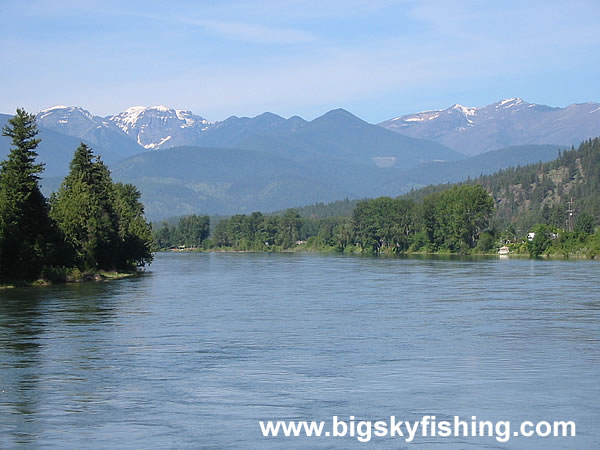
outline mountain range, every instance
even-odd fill
[[[101,147],[120,148],[136,151],[161,149],[182,146],[225,147],[247,147],[260,148],[284,141],[287,147],[294,146],[290,138],[305,148],[306,142],[299,136],[310,132],[323,118],[309,122],[297,116],[286,119],[271,113],[264,113],[253,118],[233,116],[223,121],[212,122],[190,111],[158,106],[147,107],[135,106],[114,115],[103,117],[95,116],[80,107],[55,106],[41,111],[37,116],[41,126],[63,134],[83,139]],[[568,146],[577,145],[584,139],[600,134],[600,103],[573,104],[563,108],[529,103],[519,98],[510,98],[482,107],[467,107],[457,104],[445,109],[427,111],[396,117],[377,124],[383,128],[404,136],[436,142],[465,155],[472,155],[517,145],[544,144]]]
[[[442,110],[434,110],[401,116],[379,123],[380,126],[403,135],[435,141],[467,155],[472,155],[516,145],[541,144],[556,144],[566,146],[575,146],[587,138],[600,134],[600,104],[596,103],[572,104],[564,108],[552,107],[527,102],[519,98],[510,98],[482,107],[467,107],[457,104]]]
[[[233,116],[223,121],[212,123],[193,112],[163,107],[133,107],[112,116],[99,117],[80,107],[57,106],[40,111],[37,116],[42,142],[38,149],[40,161],[46,164],[43,186],[46,193],[55,190],[66,173],[74,150],[81,141],[89,144],[110,166],[115,179],[136,184],[141,191],[148,216],[153,219],[176,215],[196,213],[229,214],[258,210],[267,211],[324,201],[382,195],[396,195],[427,184],[457,181],[510,166],[554,159],[560,147],[575,145],[585,138],[600,135],[600,105],[591,103],[560,108],[529,104],[519,99],[508,99],[483,108],[466,108],[459,105],[444,110],[425,112],[393,119],[377,125],[368,123],[342,109],[333,110],[309,122],[297,116],[286,119],[269,112],[252,118]],[[0,140],[0,159],[7,154],[11,142],[3,136]],[[0,115],[0,126],[9,119],[10,115]],[[560,116],[562,125],[551,124]]]

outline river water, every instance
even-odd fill
[[[119,448],[573,448],[600,448],[600,264],[592,261],[556,261],[485,258],[371,258],[308,254],[162,253],[142,276],[118,281],[0,291],[0,447]],[[575,421],[576,437],[514,438],[502,443],[495,437],[434,437],[418,435],[408,444],[403,437],[375,437],[363,444],[356,436],[309,438],[263,438],[258,420],[324,420],[329,430],[334,414],[343,420],[415,420],[431,414],[439,421],[459,416],[466,420],[511,421],[511,435],[521,421]]]

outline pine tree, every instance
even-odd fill
[[[36,137],[38,133],[35,116],[26,112],[22,109],[17,109],[16,114],[3,129],[2,134],[12,139],[12,147],[7,159],[1,163],[0,170],[0,277],[7,279],[32,279],[39,276],[44,265],[50,263],[54,253],[53,242],[56,238],[56,229],[52,225],[48,215],[48,205],[39,188],[39,176],[45,166],[34,161],[38,155],[35,150],[40,142]]]
[[[114,209],[115,197],[109,170],[100,159],[96,157],[88,146],[82,143],[75,152],[74,157],[70,165],[70,173],[64,180],[59,190],[51,199],[51,217],[58,223],[64,234],[67,242],[74,250],[76,257],[76,264],[82,270],[113,269],[117,266],[119,244],[118,229],[118,219]]]
[[[130,269],[137,265],[143,265],[152,261],[151,248],[153,244],[151,226],[145,221],[143,204],[139,201],[140,193],[132,184],[113,184],[108,168],[93,152],[87,145],[82,143],[75,152],[68,175],[64,180],[59,190],[51,199],[51,216],[59,225],[65,235],[65,239],[75,253],[75,263],[81,270],[99,270]]]
[[[141,194],[134,185],[128,184],[114,183],[115,199],[115,209],[118,219],[118,234],[120,243],[117,263],[116,261],[117,268],[124,269],[129,269],[137,265],[143,265],[152,261],[152,248],[154,244],[151,225],[144,219],[144,207],[140,200]]]

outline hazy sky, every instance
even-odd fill
[[[18,105],[32,112],[57,104],[81,106],[98,115],[109,115],[134,105],[164,105],[191,110],[214,122],[232,115],[253,116],[268,110],[286,117],[297,114],[308,120],[340,106],[373,123],[402,114],[453,105],[482,106],[507,97],[521,97],[527,101],[558,106],[587,101],[600,101],[600,0],[549,1],[372,0],[150,1],[0,0],[0,42],[2,53],[0,112],[12,114]]]

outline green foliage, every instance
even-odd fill
[[[586,248],[587,246],[587,256],[593,258],[600,256],[600,233],[595,233],[595,234],[588,237],[587,243]]]
[[[38,132],[34,115],[17,108],[17,113],[2,130],[2,135],[12,138],[12,147],[7,159],[1,163],[0,172],[0,279],[33,279],[39,276],[44,265],[53,263],[57,253],[60,241],[59,232],[48,217],[48,205],[39,188],[39,175],[43,170],[43,165],[35,163],[37,155],[35,150],[41,140],[35,138]]]
[[[593,233],[595,226],[595,221],[594,217],[586,212],[583,212],[577,216],[575,223],[574,231],[582,233],[589,234]]]
[[[113,183],[108,169],[86,144],[82,144],[77,148],[70,166],[70,173],[64,180],[59,190],[51,199],[51,216],[64,232],[65,239],[75,253],[75,265],[82,270],[103,270],[126,269],[151,262],[152,258],[151,251],[152,239],[150,226],[145,222],[143,205],[139,202],[140,192],[132,185]]]
[[[510,223],[524,232],[538,222],[559,228],[564,228],[567,221],[567,205],[573,197],[576,215],[588,214],[597,220],[600,214],[600,137],[583,142],[578,148],[561,152],[556,160],[503,170],[492,175],[483,176],[474,181],[485,187],[487,191],[492,193],[498,204],[493,221],[502,229]]]
[[[294,246],[299,238],[299,234],[301,222],[297,209],[288,209],[281,218],[279,222],[279,229],[277,235],[277,241],[285,250]]]
[[[358,203],[352,215],[352,224],[356,242],[363,250],[376,253],[384,249],[388,249],[394,252],[399,252],[407,250],[411,243],[411,237],[417,229],[418,215],[416,205],[413,201],[402,198],[392,199],[388,197],[382,197],[372,200],[365,200]]]
[[[485,229],[493,209],[493,200],[480,186],[460,186],[441,193],[434,193],[424,198],[423,205],[402,197],[394,199],[387,197],[358,201],[352,213],[352,217],[301,217],[297,210],[290,209],[280,216],[268,216],[257,213],[250,215],[235,215],[218,223],[212,234],[211,242],[215,247],[259,251],[293,248],[299,242],[306,242],[305,247],[318,250],[357,251],[372,253],[399,253],[409,251],[429,251],[468,252],[476,245],[480,232]],[[166,239],[168,223],[155,231],[157,242]]]
[[[312,231],[311,219],[301,219],[296,209],[288,209],[282,216],[264,215],[259,212],[255,212],[250,215],[235,215],[227,219],[223,219],[215,226],[212,236],[212,242],[215,247],[224,248],[234,248],[240,250],[263,251],[277,249],[288,249],[295,246],[302,236],[301,232],[305,233],[303,237],[308,237],[307,234],[318,234],[318,228]]]
[[[548,225],[540,224],[532,228],[532,232],[535,233],[534,237],[528,244],[528,249],[531,257],[538,257],[546,252],[550,246],[553,235],[552,230]]]
[[[195,248],[202,247],[209,236],[210,232],[210,220],[209,216],[201,216],[191,215],[180,218],[175,224],[171,225],[167,222],[163,222],[153,233],[155,242],[159,248],[163,249],[176,247]]]
[[[334,228],[333,239],[335,245],[338,251],[344,252],[347,247],[353,244],[353,240],[352,225],[349,219],[339,218],[338,223]]]
[[[487,232],[483,232],[480,236],[479,240],[476,247],[476,250],[482,253],[488,253],[496,249],[496,240],[493,234]]]
[[[152,228],[146,221],[144,215],[144,207],[140,200],[141,194],[135,186],[128,184],[117,183],[113,185],[115,196],[114,210],[117,216],[119,245],[115,266],[119,268],[125,268],[140,265],[148,264],[152,262],[152,251],[153,243]]]
[[[583,142],[578,148],[561,152],[556,160],[545,163],[539,163],[503,170],[494,174],[482,176],[474,180],[469,180],[461,185],[481,185],[495,200],[495,208],[488,224],[490,228],[505,230],[500,237],[517,248],[527,248],[531,255],[553,254],[565,256],[578,255],[585,251],[590,256],[595,255],[595,234],[588,238],[598,224],[600,216],[600,137]],[[404,197],[422,201],[423,232],[427,235],[427,249],[437,251],[450,250],[460,252],[462,246],[467,252],[473,241],[460,225],[467,223],[454,216],[451,208],[439,208],[440,202],[448,206],[452,201],[441,202],[441,198],[449,195],[454,186],[443,184],[412,191]],[[523,241],[528,232],[536,230],[539,224],[547,225],[533,242]],[[574,200],[575,234],[567,232],[571,225],[568,209],[570,201]],[[422,248],[425,239],[417,239],[411,248]],[[484,243],[477,246],[479,252]],[[485,228],[478,225],[475,230]]]
[[[109,171],[100,159],[96,159],[90,147],[82,143],[77,149],[70,165],[70,173],[64,180],[59,190],[51,199],[51,216],[59,225],[64,232],[65,238],[76,254],[76,264],[79,268],[87,270],[108,269],[116,267],[115,255],[119,250],[119,233],[118,217],[114,209],[115,203],[115,194]]]
[[[450,235],[456,241],[467,246],[469,248],[473,248],[478,240],[480,232],[487,228],[494,206],[493,198],[488,194],[482,186],[478,185],[467,185],[455,187],[443,193],[441,197],[441,202],[445,207],[441,216],[446,222],[448,227],[451,231]]]
[[[365,251],[379,252],[384,251],[403,252],[409,249],[426,249],[432,251],[442,250],[463,253],[468,252],[476,245],[480,232],[486,228],[493,210],[493,200],[481,186],[462,185],[453,187],[441,192],[434,192],[423,198],[423,203],[419,205],[413,201],[405,198],[392,199],[388,197],[362,201],[355,208],[352,218],[355,241]]]
[[[355,243],[359,245],[362,251],[369,251],[376,252],[379,250],[381,243],[380,230],[378,230],[376,222],[377,221],[376,217],[375,204],[373,200],[364,200],[357,204],[353,212],[352,219],[352,224]]]
[[[152,258],[151,248],[152,240],[150,225],[145,222],[143,205],[139,202],[140,194],[133,185],[113,184],[108,168],[95,156],[90,148],[83,144],[77,148],[70,166],[70,173],[64,180],[59,191],[52,197],[50,205],[41,193],[38,182],[44,166],[35,162],[37,155],[35,150],[40,142],[36,137],[38,132],[34,116],[18,108],[17,113],[3,130],[3,135],[11,137],[13,146],[8,157],[0,166],[0,280],[32,280],[41,276],[50,281],[63,281],[82,270],[103,270],[128,269],[151,262]]]

